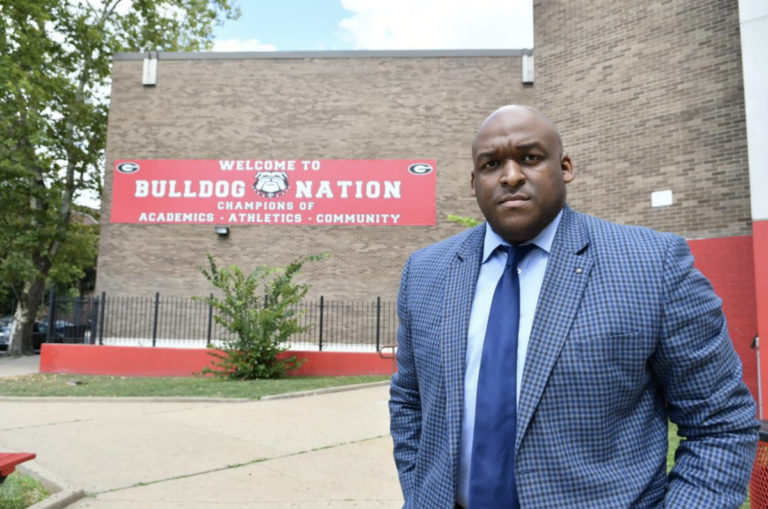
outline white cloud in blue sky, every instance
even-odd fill
[[[533,0],[251,0],[239,0],[243,15],[239,20],[226,22],[215,30],[216,40],[214,51],[282,51],[418,49],[508,49],[531,48],[533,44]]]
[[[526,0],[341,0],[343,7],[353,14],[349,17],[342,19],[339,24],[343,37],[350,39],[353,49],[473,49],[528,48],[533,47],[532,1]]]

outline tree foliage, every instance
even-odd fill
[[[212,296],[197,299],[205,302],[215,309],[214,320],[235,336],[232,340],[225,341],[221,352],[213,351],[209,353],[218,360],[214,361],[215,369],[205,368],[203,372],[230,379],[280,378],[287,370],[298,368],[303,361],[294,356],[283,358],[277,357],[289,348],[288,341],[292,335],[308,330],[312,325],[299,325],[299,319],[304,310],[295,310],[310,288],[308,284],[297,284],[292,281],[306,262],[324,260],[328,255],[316,255],[297,258],[284,269],[261,266],[246,276],[238,266],[220,269],[211,255],[207,255],[209,268],[200,267],[201,272],[223,296]]]
[[[0,204],[0,285],[12,286],[19,300],[11,343],[11,353],[31,353],[31,324],[48,280],[54,273],[66,278],[82,272],[92,232],[76,226],[72,220],[75,199],[87,192],[100,193],[106,135],[109,81],[112,56],[117,51],[192,51],[211,48],[213,26],[227,18],[236,18],[240,13],[230,0],[0,0]]]

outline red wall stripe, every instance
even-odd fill
[[[755,268],[752,236],[743,236],[694,240],[688,242],[695,259],[695,265],[711,282],[716,293],[723,301],[723,307],[728,323],[729,334],[736,350],[742,361],[744,368],[743,378],[756,401],[758,400],[757,367],[756,352],[749,348],[757,332],[757,314],[755,286]],[[768,355],[768,349],[765,349],[764,357]]]
[[[756,301],[757,327],[762,343],[761,364],[760,369],[763,398],[768,398],[768,221],[753,222],[753,236],[755,268]],[[758,417],[765,418],[768,414],[768,408]]]
[[[193,376],[207,366],[211,366],[212,358],[205,349],[149,348],[139,347],[103,346],[59,344],[43,344],[41,352],[40,373],[60,374],[67,373],[89,375],[115,376],[158,377],[164,376],[183,377]],[[366,375],[391,375],[393,371],[393,359],[385,359],[375,353],[298,351],[286,353],[308,360],[299,369],[287,372],[291,376],[343,376]]]

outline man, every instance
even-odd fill
[[[445,509],[584,508],[738,508],[745,496],[757,441],[754,401],[741,380],[741,364],[733,348],[718,299],[707,281],[696,269],[684,238],[643,228],[620,226],[572,211],[565,203],[566,185],[575,179],[572,163],[553,124],[535,108],[508,105],[494,112],[482,125],[474,141],[471,189],[487,223],[414,253],[405,265],[398,300],[399,328],[398,372],[392,379],[390,410],[396,462],[407,508]],[[668,419],[677,424],[683,437],[672,472],[666,473]]]

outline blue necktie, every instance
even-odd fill
[[[535,246],[531,245],[521,246],[500,246],[499,249],[508,251],[505,269],[495,289],[490,311],[482,354],[477,389],[475,419],[470,472],[469,495],[469,509],[519,509],[514,469],[514,455],[517,413],[516,402],[516,391],[517,352],[520,309],[520,296],[517,264]]]

